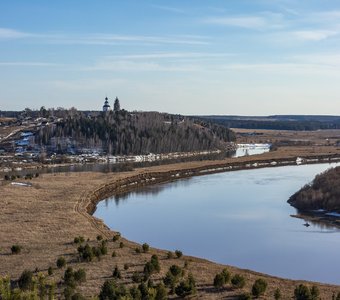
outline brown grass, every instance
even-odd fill
[[[231,299],[241,292],[228,289],[217,291],[212,286],[213,279],[216,273],[222,270],[225,266],[213,263],[203,259],[185,256],[180,259],[166,259],[167,251],[151,248],[150,253],[137,255],[134,250],[137,244],[123,238],[126,247],[119,249],[119,242],[108,242],[109,254],[104,256],[102,260],[89,263],[78,263],[76,247],[72,242],[75,237],[80,235],[90,239],[90,243],[96,244],[96,235],[101,234],[110,239],[115,234],[100,221],[87,214],[87,207],[92,199],[87,195],[93,195],[93,191],[104,186],[108,186],[118,180],[149,172],[166,172],[207,166],[221,163],[221,161],[213,162],[194,162],[139,169],[129,172],[105,174],[99,173],[79,173],[45,174],[31,181],[34,185],[30,187],[15,186],[4,182],[0,189],[1,206],[0,219],[1,228],[0,233],[0,275],[9,275],[14,279],[18,277],[24,269],[39,270],[46,273],[49,266],[55,266],[56,259],[60,256],[65,256],[69,264],[76,269],[83,266],[87,272],[88,281],[80,286],[80,291],[88,296],[97,294],[104,281],[112,275],[113,268],[117,264],[122,271],[122,282],[131,284],[131,276],[134,270],[142,271],[144,262],[150,259],[152,254],[158,254],[161,260],[161,274],[154,276],[155,281],[164,275],[170,265],[175,264],[184,265],[185,261],[189,261],[188,272],[192,272],[198,283],[198,296],[203,299]],[[247,280],[247,284],[243,291],[250,291],[252,283],[258,278],[265,278],[269,286],[265,299],[273,299],[274,290],[279,286],[285,299],[291,298],[294,288],[301,282],[277,278],[234,267],[228,266],[230,272],[243,274]],[[253,161],[261,159],[272,159],[305,155],[309,152],[308,148],[281,149],[277,151],[256,157],[246,157],[238,159],[227,159],[222,163]],[[340,291],[340,287],[332,285],[318,284],[323,299],[331,299],[332,291]],[[14,244],[23,245],[23,252],[18,255],[10,255],[10,247]],[[340,153],[336,148],[326,147],[318,147],[318,154]],[[60,281],[63,271],[57,270],[53,276],[56,281]],[[124,263],[128,263],[132,266],[125,272],[123,268]],[[118,256],[112,259],[111,254],[114,249]]]

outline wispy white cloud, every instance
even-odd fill
[[[64,65],[54,63],[40,62],[27,62],[19,61],[15,62],[11,61],[12,62],[0,62],[0,66],[4,66],[25,67],[53,67],[62,66]]]
[[[256,29],[265,27],[267,24],[266,20],[264,18],[255,16],[242,16],[238,17],[213,17],[205,19],[205,22],[211,24],[223,25],[237,27],[252,29]]]
[[[303,61],[295,60],[297,61],[292,60],[284,63],[245,63],[227,64],[220,66],[221,70],[227,71],[238,72],[236,71],[245,72],[252,74],[265,73],[278,75],[279,74],[287,76],[293,76],[297,75],[308,76],[312,74],[317,75],[323,74],[327,75],[331,75],[331,74],[339,76],[338,68],[333,65],[330,65],[312,62]]]
[[[300,40],[305,41],[319,41],[324,40],[337,35],[339,34],[339,32],[332,30],[302,30],[298,31],[293,31],[292,33],[294,37]]]
[[[210,43],[209,38],[204,36],[184,35],[166,35],[162,36],[142,35],[130,35],[108,34],[96,33],[98,34],[80,34],[58,33],[36,33],[24,32],[6,28],[0,28],[0,39],[13,39],[34,38],[34,40],[44,43],[65,44],[95,45],[106,45],[129,44],[151,44],[149,45],[161,44],[206,45]]]
[[[100,45],[107,45],[120,43],[121,44],[176,44],[199,45],[206,45],[210,43],[207,38],[200,37],[176,36],[161,36],[127,35],[105,34],[92,34],[94,35],[75,36],[71,36],[67,35],[63,37],[59,37],[51,36],[50,39],[52,42],[59,43],[75,44]]]
[[[108,56],[105,58],[110,59],[139,59],[143,60],[148,59],[206,59],[223,58],[227,57],[236,56],[236,54],[232,53],[212,53],[192,52],[157,52],[159,53],[154,53],[138,54],[122,55]]]
[[[298,55],[291,57],[296,61],[297,61],[308,64],[320,65],[325,67],[329,67],[338,69],[340,66],[340,54],[334,53],[319,53],[315,54],[310,54]]]
[[[34,37],[37,35],[30,33],[28,33],[7,28],[0,28],[0,39],[18,39],[23,38]]]
[[[164,11],[168,11],[169,12],[182,14],[186,12],[182,9],[177,8],[175,7],[160,5],[151,5],[151,7],[159,9]]]
[[[105,59],[104,61],[100,61],[96,63],[92,66],[83,68],[83,70],[92,71],[108,71],[119,72],[124,71],[131,72],[193,72],[197,71],[201,69],[200,65],[192,64],[182,64],[160,63],[153,61],[146,61],[120,60],[114,60],[110,61]]]
[[[108,79],[104,79],[92,78],[93,79],[61,80],[55,80],[46,82],[46,84],[59,89],[71,91],[81,91],[88,90],[86,91],[102,89],[103,90],[107,89],[109,87],[113,87],[122,85],[127,82],[126,81],[126,80],[119,78]]]
[[[282,14],[266,11],[265,12],[261,12],[257,14],[243,15],[236,15],[218,16],[206,18],[202,21],[205,23],[219,25],[224,26],[237,27],[249,29],[264,29],[281,28],[285,26],[284,22],[284,18]]]

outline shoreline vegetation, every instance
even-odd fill
[[[315,176],[311,183],[307,184],[289,198],[288,203],[297,209],[299,213],[296,217],[299,217],[311,222],[333,226],[340,227],[340,190],[339,186],[340,180],[340,167],[335,167]]]
[[[152,255],[158,255],[160,262],[160,272],[151,276],[154,283],[159,283],[171,265],[186,266],[186,272],[192,274],[196,282],[197,295],[205,299],[220,299],[226,297],[237,299],[241,295],[250,291],[254,282],[259,279],[264,279],[268,285],[266,293],[267,299],[272,299],[278,287],[283,297],[292,296],[296,287],[300,284],[317,286],[323,298],[330,299],[340,291],[340,287],[334,285],[285,279],[235,267],[227,266],[230,273],[242,275],[245,279],[245,286],[239,289],[228,286],[216,289],[214,285],[214,277],[223,270],[226,266],[198,258],[184,255],[179,258],[168,256],[168,250],[151,248],[146,253],[138,254],[136,250],[140,245],[121,237],[118,243],[112,241],[118,232],[110,230],[101,220],[91,216],[98,202],[114,194],[124,193],[147,184],[154,184],[191,176],[227,171],[284,165],[293,165],[297,163],[323,163],[340,161],[340,151],[322,152],[318,155],[308,153],[306,148],[303,157],[301,151],[282,152],[278,150],[260,155],[215,161],[190,162],[136,169],[132,171],[117,173],[74,173],[44,174],[30,181],[32,186],[18,186],[4,183],[0,188],[4,206],[0,215],[2,223],[0,260],[1,266],[0,275],[11,275],[12,279],[17,279],[25,269],[45,273],[54,265],[58,257],[65,256],[67,264],[75,269],[85,268],[88,280],[77,287],[77,291],[88,297],[98,295],[105,279],[112,277],[112,271],[117,264],[122,273],[119,282],[129,286],[133,285],[132,274],[141,271]],[[84,236],[88,243],[95,244],[99,235],[107,242],[107,252],[113,254],[104,256],[99,260],[86,263],[79,260],[76,248],[72,241],[76,236]],[[49,277],[57,282],[62,278],[63,270],[58,268]],[[20,245],[21,251],[16,255],[10,255],[11,245]],[[124,268],[129,263],[128,271]],[[61,289],[56,292],[62,294]]]

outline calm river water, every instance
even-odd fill
[[[119,198],[111,198],[103,201],[98,204],[95,216],[103,219],[110,228],[120,231],[126,238],[142,243],[146,242],[154,247],[171,250],[180,249],[184,254],[202,257],[217,262],[288,278],[309,280],[340,284],[340,231],[335,228],[312,224],[308,228],[303,226],[305,221],[289,216],[297,212],[285,201],[296,191],[305,184],[312,180],[315,175],[329,168],[330,164],[317,164],[236,171],[196,177],[175,182],[147,187]]]

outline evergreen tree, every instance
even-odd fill
[[[117,96],[114,102],[114,111],[116,112],[120,111],[120,103],[118,98]]]

